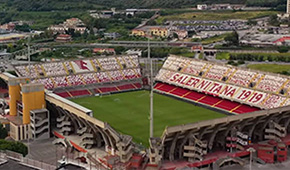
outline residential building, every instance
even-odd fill
[[[67,29],[65,28],[63,24],[58,24],[60,25],[53,25],[48,28],[50,30],[52,30],[55,34],[58,33],[64,34],[65,33]]]
[[[198,10],[207,10],[208,8],[209,7],[205,4],[198,4],[197,7]]]
[[[78,18],[70,18],[72,19],[67,19],[63,24],[67,27],[73,27],[82,26],[85,24],[82,22],[83,21]]]
[[[55,40],[57,42],[70,42],[72,39],[71,35],[65,34],[61,34],[57,36]]]
[[[14,30],[16,25],[15,24],[10,22],[10,23],[5,24],[1,25],[0,24],[0,29],[1,29],[5,30],[10,31]]]
[[[154,36],[159,37],[168,37],[170,34],[170,29],[168,27],[164,26],[144,26],[142,27],[136,28],[132,30],[131,35],[145,37],[150,37]]]
[[[141,29],[133,29],[132,31],[132,35],[136,36],[140,36],[145,37],[146,35],[146,31]]]
[[[150,30],[150,34],[154,36],[161,37],[168,37],[170,32],[169,33],[169,29],[165,27],[158,26],[156,27],[151,27]]]
[[[70,18],[72,19],[67,19],[66,21],[62,23],[57,25],[53,25],[48,28],[48,29],[53,31],[53,33],[58,34],[56,33],[65,34],[69,29],[73,29],[76,32],[80,32],[81,34],[86,33],[84,32],[88,29],[84,26],[84,24],[80,19],[76,18]]]
[[[178,35],[178,39],[184,39],[188,37],[188,31],[184,30],[176,30],[172,32]]]

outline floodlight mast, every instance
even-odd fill
[[[29,71],[29,75],[31,79],[31,60],[30,47],[31,35],[29,34],[27,46],[28,53],[27,54],[28,58],[29,70],[28,68]]]
[[[154,134],[154,125],[153,121],[154,123],[153,118],[153,76],[152,61],[150,54],[150,41],[148,38],[148,59],[150,62],[150,76],[149,80],[150,86],[150,138],[153,138]]]

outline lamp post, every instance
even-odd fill
[[[148,61],[150,61],[150,76],[148,76],[150,81],[149,80],[150,84],[150,138],[153,138],[154,136],[154,129],[153,131],[154,126],[153,121],[154,123],[153,118],[153,73],[152,64],[152,60],[150,56],[150,41],[148,38]]]
[[[30,47],[31,35],[29,34],[27,46],[28,51],[27,56],[28,56],[29,68],[29,75],[31,78],[31,66],[30,68],[31,64],[31,60],[30,51]]]
[[[251,147],[246,150],[249,152],[250,152],[250,163],[249,170],[252,170],[252,153],[257,151],[253,148]]]

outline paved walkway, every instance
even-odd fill
[[[57,165],[57,160],[62,158],[61,157],[60,151],[65,151],[59,146],[53,145],[52,142],[54,139],[55,138],[51,138],[49,139],[42,140],[30,142],[29,144],[27,143],[26,143],[29,149],[29,153],[27,156],[28,158],[36,160],[47,163],[53,165]],[[59,154],[59,155],[57,154],[58,152]]]
[[[290,160],[287,161],[283,163],[269,164],[263,165],[255,163],[252,166],[252,170],[289,170],[290,168]],[[238,165],[225,167],[226,168],[221,168],[221,170],[249,170],[250,168],[249,169],[249,164],[248,164],[243,167],[242,167]]]

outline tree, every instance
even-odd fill
[[[181,52],[182,52],[180,48],[172,48],[171,50],[170,48],[170,53],[173,54],[181,54]]]
[[[226,36],[224,39],[227,43],[228,45],[232,45],[237,46],[239,45],[239,36],[237,32],[235,30],[234,32]]]
[[[154,25],[152,26],[157,25],[157,22],[154,20],[149,20],[146,25]]]
[[[179,38],[177,33],[174,32],[173,34],[173,38],[178,39]]]
[[[282,47],[278,47],[278,51],[281,53],[285,53],[289,51],[290,49],[289,47],[285,46],[280,46]]]
[[[29,25],[28,24],[25,24],[21,25],[17,25],[15,26],[15,30],[21,31],[24,32],[30,32],[31,29]]]
[[[119,55],[123,53],[121,52],[123,52],[127,49],[125,47],[119,46],[114,48],[117,55],[118,54]]]
[[[249,25],[257,25],[257,21],[250,19],[249,19],[247,23]]]
[[[5,129],[1,123],[0,124],[0,139],[5,139],[6,138],[8,134],[6,129]]]
[[[0,150],[8,150],[16,152],[22,154],[24,156],[26,156],[28,154],[28,150],[27,146],[20,142],[9,141],[3,140],[5,139],[0,139]]]

